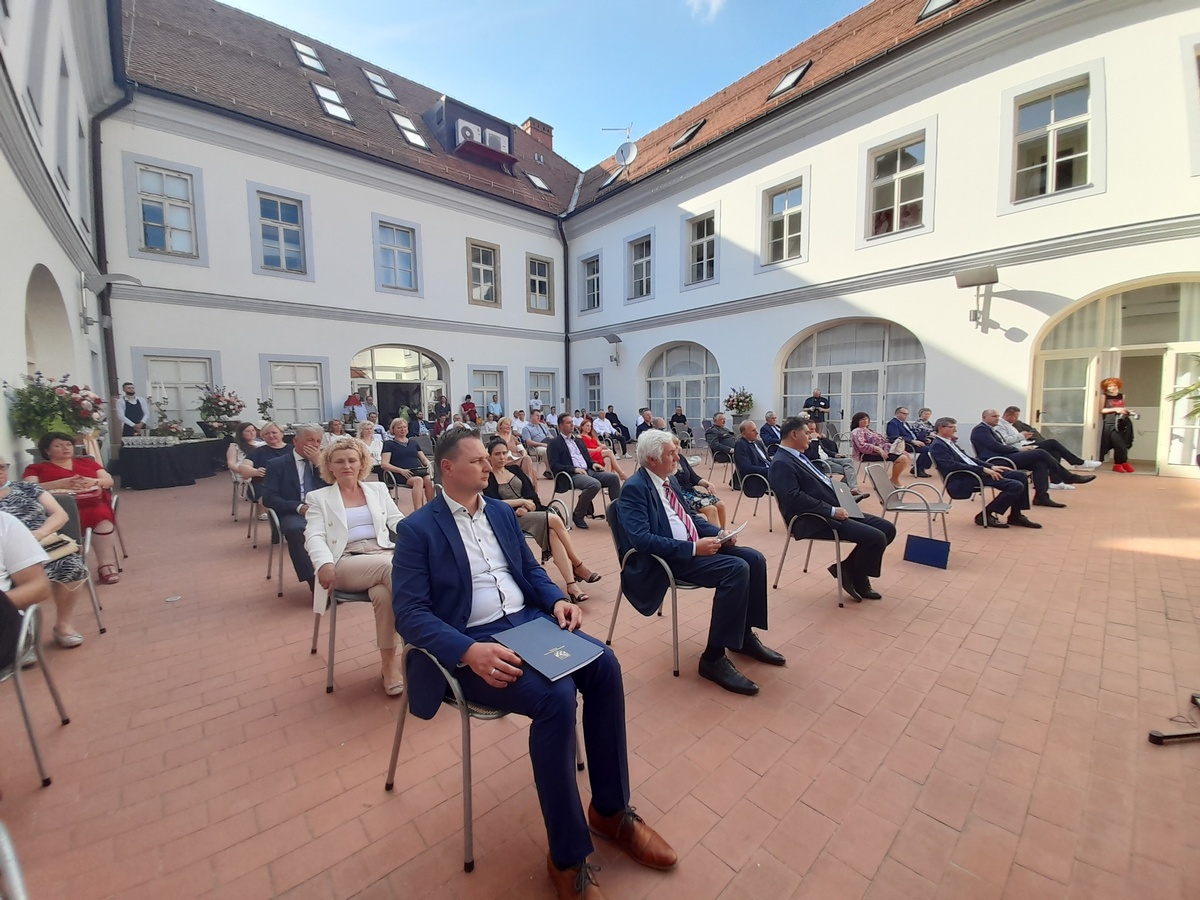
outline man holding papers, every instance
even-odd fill
[[[594,847],[588,830],[617,842],[636,861],[651,868],[670,869],[677,855],[630,807],[623,684],[620,667],[611,650],[587,635],[578,635],[603,651],[594,661],[554,682],[525,666],[517,654],[493,639],[496,634],[541,617],[555,620],[560,628],[575,631],[583,620],[581,610],[567,599],[532,556],[510,507],[482,496],[491,468],[486,449],[474,431],[459,429],[444,434],[436,449],[434,463],[442,475],[443,493],[399,524],[393,566],[394,603],[397,629],[406,641],[429,651],[458,677],[467,700],[531,717],[530,759],[550,845],[547,869],[557,897],[604,900],[587,859]],[[412,654],[407,677],[411,711],[420,718],[432,718],[442,700],[446,684],[430,661],[421,654]],[[576,691],[583,696],[583,723],[592,798],[585,817],[577,787],[575,763]]]
[[[873,589],[869,579],[880,574],[883,553],[896,536],[896,528],[885,519],[864,513],[861,519],[852,517],[841,505],[829,476],[817,468],[805,455],[810,439],[807,420],[801,417],[789,417],[782,423],[780,450],[776,453],[770,469],[769,480],[785,522],[803,513],[816,513],[825,521],[809,516],[798,519],[792,533],[798,540],[812,537],[830,538],[835,529],[840,539],[855,544],[855,548],[842,562],[842,588],[855,600],[880,599],[881,595]],[[836,579],[836,566],[830,566],[829,570]]]
[[[636,446],[639,468],[627,479],[617,504],[618,542],[622,559],[631,547],[641,551],[629,559],[623,574],[623,582],[638,585],[630,599],[643,615],[652,615],[659,607],[668,588],[667,575],[649,554],[665,559],[676,579],[715,589],[708,641],[699,663],[699,675],[732,692],[750,695],[758,693],[758,686],[736,669],[725,653],[727,648],[766,664],[783,666],[784,656],[764,646],[752,628],[767,628],[766,562],[762,554],[752,548],[736,546],[736,538],[725,541],[719,528],[685,509],[674,476],[679,456],[672,434],[652,429],[643,433]]]

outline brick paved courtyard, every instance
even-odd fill
[[[885,600],[837,609],[828,545],[817,545],[810,574],[802,574],[803,545],[794,546],[771,604],[772,627],[764,637],[790,659],[785,670],[737,661],[763,688],[756,699],[727,694],[695,675],[711,592],[689,592],[681,598],[681,678],[671,677],[670,618],[643,619],[625,604],[613,643],[625,670],[634,805],[680,852],[679,868],[668,875],[642,869],[601,843],[599,880],[610,898],[943,898],[1155,898],[1200,898],[1200,744],[1152,747],[1147,730],[1168,730],[1200,682],[1200,543],[1197,539],[1200,482],[1102,473],[1095,484],[1058,496],[1070,509],[1034,511],[1044,530],[983,531],[969,521],[979,506],[957,501],[950,520],[951,568],[946,572],[901,561],[903,533],[924,528],[923,519],[905,518],[876,585]],[[334,694],[324,693],[325,649],[309,655],[312,616],[305,588],[287,571],[283,599],[264,578],[266,546],[254,551],[229,514],[229,482],[220,476],[186,488],[123,495],[120,515],[131,553],[121,585],[100,588],[109,633],[100,636],[86,610],[77,617],[87,642],[79,649],[46,651],[73,722],[60,729],[39,674],[28,679],[38,732],[54,784],[41,790],[11,687],[0,686],[0,818],[10,829],[35,900],[102,897],[539,898],[551,896],[544,872],[545,838],[528,763],[524,720],[513,717],[474,725],[476,871],[463,874],[458,719],[447,709],[430,722],[410,719],[394,794],[382,790],[398,702],[381,691],[371,615],[361,606],[342,610]],[[585,561],[606,577],[590,588],[588,631],[604,636],[616,591],[616,561],[605,525],[575,536]],[[742,539],[765,552],[772,574],[783,546],[780,525],[768,535],[764,505]]]

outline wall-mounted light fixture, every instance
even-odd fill
[[[986,331],[988,301],[990,300],[990,286],[999,283],[998,272],[996,266],[985,266],[953,273],[958,289],[969,288],[975,288],[975,307],[969,311],[969,321],[982,330]]]
[[[620,361],[619,352],[619,347],[622,342],[621,337],[615,333],[604,334],[604,338],[611,346],[612,351],[609,358],[610,362],[619,366]]]
[[[118,273],[81,273],[80,312],[80,326],[83,333],[88,334],[92,325],[99,324],[102,321],[89,315],[87,293],[98,294],[113,283],[123,282],[141,285],[140,279],[130,275]]]

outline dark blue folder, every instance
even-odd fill
[[[604,649],[570,631],[560,628],[555,620],[539,616],[521,625],[494,635],[495,640],[518,654],[523,661],[553,682],[581,668],[599,657]]]

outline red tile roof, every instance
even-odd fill
[[[514,125],[512,152],[521,162],[514,177],[498,168],[456,156],[451,148],[442,148],[420,116],[432,110],[441,94],[373,64],[271,22],[211,0],[124,0],[122,28],[128,78],[138,87],[152,89],[266,123],[436,179],[446,181],[553,215],[565,211],[575,190],[579,170]],[[336,88],[355,123],[350,124],[324,116],[310,83]],[[431,148],[427,152],[407,143],[389,115],[393,110],[412,118]],[[291,45],[292,38],[316,49],[327,75],[302,66]],[[395,103],[376,94],[361,69],[365,68],[382,75],[398,99]],[[523,174],[522,168],[539,176],[550,186],[552,194],[536,189]],[[534,153],[544,156],[544,165],[535,161]]]
[[[638,152],[634,162],[607,190],[601,188],[618,166],[612,157],[587,171],[580,193],[578,208],[597,202],[620,186],[647,176],[700,150],[721,138],[802,97],[903,44],[994,3],[1022,0],[960,0],[954,5],[921,21],[917,21],[928,0],[876,0],[822,31],[636,141]],[[796,87],[768,100],[782,78],[810,60],[811,65]],[[671,146],[693,125],[703,119],[705,124],[686,145],[672,152]]]

